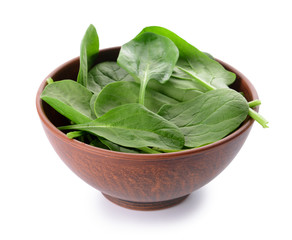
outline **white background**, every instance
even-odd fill
[[[291,31],[292,19],[290,0],[264,1],[259,0],[245,1],[190,1],[182,0],[113,1],[109,0],[97,1],[28,1],[0,1],[0,56],[1,106],[0,215],[0,239],[168,239],[292,239],[292,206],[291,187],[292,177],[291,136],[292,42]],[[124,209],[109,202],[96,190],[92,188],[72,173],[58,157],[49,143],[44,133],[35,108],[35,95],[42,80],[59,65],[70,59],[79,55],[79,46],[84,33],[90,23],[94,24],[99,34],[101,48],[121,45],[134,37],[143,27],[157,25],[169,28],[201,50],[209,52],[216,57],[232,65],[246,75],[255,86],[262,102],[260,111],[270,122],[270,129],[263,129],[260,125],[255,124],[243,148],[231,164],[213,181],[194,193],[180,205],[169,209],[151,212],[142,212]]]

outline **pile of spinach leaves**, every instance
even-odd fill
[[[90,24],[81,43],[80,60],[80,66],[77,81],[66,79],[54,82],[51,78],[47,79],[48,84],[42,92],[41,98],[56,110],[71,121],[71,125],[59,127],[59,129],[68,131],[67,136],[101,148],[130,153],[157,153],[170,152],[199,147],[220,140],[238,128],[248,115],[260,123],[263,127],[267,127],[267,121],[251,108],[260,104],[259,99],[248,103],[243,95],[227,87],[237,79],[235,74],[227,70],[209,55],[200,51],[172,32],[162,27],[146,27],[132,40],[122,46],[116,62],[103,62],[95,65],[99,50],[99,40],[95,27]]]

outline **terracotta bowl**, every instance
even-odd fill
[[[36,101],[37,110],[47,137],[55,150],[60,157],[73,172],[90,185],[102,192],[105,197],[111,201],[123,207],[139,210],[151,210],[160,209],[172,206],[181,202],[191,193],[209,182],[225,169],[228,164],[232,161],[244,143],[251,129],[253,123],[252,119],[248,117],[244,122],[236,131],[219,141],[200,148],[173,153],[153,154],[134,154],[118,152],[97,148],[75,140],[68,139],[66,135],[56,128],[59,126],[68,124],[67,120],[39,98],[46,84],[46,80],[44,80],[38,90]],[[227,69],[237,74],[237,78],[232,87],[237,90],[243,92],[247,100],[250,101],[258,98],[256,91],[253,86],[244,75],[229,65],[220,61],[220,63]],[[74,58],[59,67],[47,76],[52,77],[55,81],[65,79],[76,79],[79,67],[79,58]],[[119,52],[119,47],[100,50],[98,62],[116,60]]]

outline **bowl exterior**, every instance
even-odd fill
[[[72,140],[65,141],[61,138],[57,136],[44,123],[43,127],[53,147],[60,157],[72,171],[89,184],[103,193],[124,200],[138,202],[151,202],[164,201],[185,196],[208,183],[222,171],[232,160],[236,155],[240,149],[248,135],[250,128],[241,134],[223,144],[217,145],[205,151],[204,150],[196,152],[189,151],[179,154],[157,154],[151,156],[143,154],[130,156],[127,154],[113,154],[109,151],[101,149],[96,150],[84,147],[82,143]]]
[[[51,144],[57,153],[67,166],[77,175],[86,182],[106,195],[119,199],[135,202],[141,202],[145,203],[165,201],[182,197],[187,195],[208,183],[222,171],[234,158],[244,143],[251,129],[253,123],[253,119],[247,118],[240,128],[225,138],[215,143],[195,149],[188,150],[174,153],[156,154],[132,154],[115,152],[94,147],[75,140],[68,139],[65,134],[55,127],[64,124],[66,120],[40,99],[40,95],[46,84],[45,79],[37,92],[37,109],[45,132]],[[48,76],[55,80],[70,79],[76,79],[79,66],[79,58],[75,58],[59,67]],[[251,83],[238,71],[226,63],[221,62],[226,68],[236,73],[237,79],[233,87],[240,91],[243,91],[248,101],[252,100],[257,98],[257,94]],[[110,49],[101,50],[99,56],[99,62],[112,60],[116,60],[119,51],[119,47]]]

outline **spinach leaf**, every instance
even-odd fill
[[[169,80],[168,82],[171,82],[174,87],[181,89],[191,89],[196,90],[202,92],[202,93],[207,91],[207,89],[200,84],[199,84],[195,81],[194,81],[187,76],[183,77],[182,75],[175,75],[177,72],[176,68],[175,68],[172,74],[172,76]]]
[[[218,90],[209,91],[192,100],[174,105],[166,105],[160,110],[158,114],[178,126],[184,135],[185,137],[185,146],[192,148],[208,144],[219,140],[234,131],[244,120],[248,114],[248,104],[244,97],[236,91],[229,89],[216,89]]]
[[[150,80],[147,87],[147,92],[151,89],[161,93],[167,96],[180,102],[182,101],[186,101],[194,98],[203,93],[205,92],[194,86],[193,81],[184,80],[178,79],[171,77],[167,82],[163,83],[161,83],[155,80]]]
[[[56,110],[76,124],[58,128],[62,130],[77,130],[66,134],[70,138],[75,138],[83,142],[99,147],[115,151],[135,153],[155,153],[181,151],[187,148],[199,147],[219,140],[234,131],[244,120],[248,114],[265,127],[267,127],[267,121],[250,107],[258,106],[261,101],[253,101],[248,103],[242,95],[228,87],[236,78],[235,74],[228,71],[210,55],[202,52],[169,30],[159,27],[149,27],[144,29],[132,40],[121,47],[117,62],[103,62],[94,66],[99,50],[99,40],[94,26],[90,24],[81,43],[80,56],[80,66],[77,81],[65,80],[55,82],[50,78],[46,80],[48,84],[40,97]]]
[[[99,139],[101,143],[108,147],[108,149],[112,150],[113,151],[123,152],[130,153],[141,153],[137,150],[133,149],[120,146],[119,145],[105,139],[100,137]]]
[[[173,41],[179,50],[179,58],[174,72],[173,77],[180,78],[186,78],[195,81],[202,86],[208,90],[212,90],[220,88],[226,88],[236,80],[236,76],[233,72],[228,71],[219,63],[210,57],[210,55],[202,52],[171,31],[165,28],[155,26],[151,27],[146,27],[140,32],[138,36],[147,32],[155,33],[167,37]],[[265,128],[268,128],[267,123],[269,122],[259,114],[250,108],[249,111],[249,116],[253,118]]]
[[[117,60],[118,64],[133,76],[136,81],[140,82],[139,103],[144,105],[145,92],[147,84],[150,79],[155,79],[163,83],[169,79],[176,63],[178,58],[178,49],[171,40],[165,37],[152,33],[145,33],[136,37],[132,40],[122,46]]]
[[[46,86],[41,95],[41,99],[45,101],[57,111],[75,123],[79,124],[80,123],[85,123],[91,121],[96,118],[90,108],[90,100],[92,96],[92,93],[84,87],[76,82],[72,80],[64,80],[60,81],[54,82]]]
[[[108,84],[99,94],[94,104],[94,111],[97,116],[101,116],[110,110],[118,106],[130,103],[138,103],[139,99],[139,91],[140,85],[135,82],[129,82],[119,81],[121,82],[116,82]],[[145,107],[154,112],[157,112],[163,105],[168,104],[173,104],[178,102],[171,98],[166,96],[161,93],[151,89],[147,89],[145,97]]]
[[[97,137],[95,138],[91,141],[90,141],[89,145],[100,148],[104,149],[111,150],[108,146],[101,142],[99,138]]]
[[[232,83],[233,83],[236,77],[235,74],[229,71],[225,70],[221,64],[214,60],[204,53],[200,51],[196,48],[169,30],[165,28],[153,26],[154,27],[147,27],[142,30],[138,36],[143,34],[147,32],[151,32],[167,37],[174,42],[179,50],[179,59],[177,65],[178,70],[182,70],[174,77],[184,77],[189,76],[189,78],[193,80],[198,82],[209,90],[212,90],[216,88],[225,88]]]
[[[130,74],[122,68],[115,62],[103,62],[96,65],[89,71],[88,76],[87,84],[87,88],[94,93],[97,93],[101,91],[107,84],[118,81],[134,81],[134,80]]]
[[[92,113],[94,113],[95,116],[96,114],[95,113],[94,106],[97,98],[99,94],[100,93],[94,93],[91,98],[90,101],[90,106]]]
[[[93,66],[97,57],[99,50],[99,40],[95,27],[92,25],[90,25],[87,30],[85,34],[81,43],[80,54],[80,64],[79,71],[77,79],[77,82],[81,84],[86,87],[87,87],[88,72],[92,66]]]
[[[85,131],[95,135],[100,136],[119,145],[127,147],[138,148],[150,146],[151,147],[153,146],[164,149],[181,149],[184,144],[184,137],[176,125],[171,123],[160,116],[150,111],[140,104],[132,103],[134,104],[125,104],[112,109],[102,116],[88,123],[82,124],[64,126],[59,128],[61,130],[68,130],[73,129]]]

